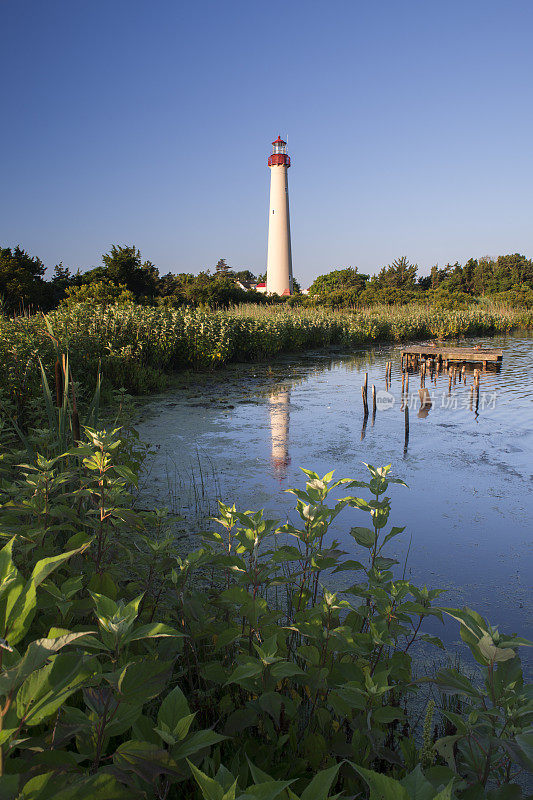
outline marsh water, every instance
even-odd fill
[[[471,392],[472,372],[450,387],[447,374],[425,379],[432,406],[420,408],[420,376],[411,373],[408,396],[402,395],[400,346],[379,345],[348,352],[309,352],[282,357],[269,364],[237,364],[215,374],[180,377],[174,389],[146,404],[138,430],[142,438],[154,447],[144,491],[151,502],[167,506],[184,515],[192,529],[202,516],[214,511],[217,496],[243,510],[263,508],[285,522],[296,498],[282,490],[303,485],[301,466],[323,474],[335,468],[336,476],[366,480],[364,462],[375,465],[392,464],[392,473],[406,481],[408,488],[390,485],[393,524],[407,527],[389,550],[413,582],[446,589],[441,604],[473,607],[499,627],[533,639],[533,429],[533,335],[523,333],[504,337],[468,339],[468,345],[503,349],[503,366],[481,373],[479,397]],[[366,514],[351,509],[339,516],[330,532],[352,557],[361,558],[361,551],[347,531],[354,525],[367,525]],[[365,371],[378,392],[378,411],[363,424],[361,388]],[[409,404],[410,432],[408,448],[404,449],[404,402]],[[456,625],[437,631],[448,644],[458,638]],[[386,392],[385,374],[387,361],[392,361],[391,383]],[[531,654],[524,653],[524,660],[531,664]]]

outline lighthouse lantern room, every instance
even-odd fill
[[[293,291],[292,262],[290,230],[288,183],[287,171],[290,166],[290,158],[287,152],[286,142],[279,136],[272,144],[273,151],[268,160],[271,175],[267,267],[267,293],[282,295],[291,295]]]

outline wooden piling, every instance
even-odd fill
[[[361,386],[362,399],[363,403],[364,415],[365,418],[368,417],[368,405],[367,398],[365,392],[365,387]]]
[[[404,410],[404,429],[405,433],[404,440],[404,452],[406,451],[408,446],[409,440],[409,412],[408,405],[406,402]]]
[[[372,400],[373,412],[373,416],[375,416],[377,407],[376,402],[376,392],[375,385],[372,385]]]

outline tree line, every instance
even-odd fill
[[[158,268],[149,260],[142,260],[140,250],[134,246],[113,245],[110,251],[102,256],[102,264],[84,272],[72,271],[61,263],[55,266],[49,279],[45,277],[46,268],[40,258],[30,255],[20,247],[0,249],[0,304],[5,313],[18,313],[29,310],[50,310],[61,304],[88,302],[100,304],[129,301],[147,304],[161,303],[176,306],[184,305],[220,307],[246,302],[265,302],[266,298],[257,292],[240,288],[236,281],[255,282],[255,276],[248,270],[232,271],[224,259],[220,259],[212,272],[207,268],[196,275],[189,273],[160,275]]]
[[[469,259],[463,266],[458,262],[441,267],[433,266],[428,276],[418,276],[418,265],[410,263],[404,255],[372,276],[360,273],[356,266],[338,269],[316,278],[309,290],[310,302],[331,307],[343,307],[406,303],[422,301],[450,307],[469,305],[482,296],[490,296],[517,307],[533,308],[533,261],[518,253],[494,258],[486,256],[478,259]]]
[[[110,251],[102,256],[102,264],[85,272],[72,271],[61,263],[54,267],[51,277],[47,279],[43,262],[20,247],[0,249],[0,307],[6,313],[53,309],[61,304],[84,302],[99,304],[130,302],[177,306],[225,307],[247,302],[259,303],[286,302],[292,305],[320,305],[335,308],[416,302],[421,301],[452,307],[471,304],[480,296],[489,295],[516,307],[533,308],[533,261],[519,254],[471,259],[462,265],[457,262],[443,267],[433,266],[428,276],[418,276],[418,266],[401,257],[372,276],[358,272],[357,266],[336,269],[316,278],[310,287],[308,296],[302,295],[295,281],[296,295],[290,298],[269,298],[255,290],[255,284],[266,276],[256,276],[249,270],[232,270],[225,260],[220,258],[213,271],[205,269],[197,273],[162,274],[150,260],[142,260],[140,250],[134,246],[113,245]]]

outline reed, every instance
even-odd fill
[[[174,309],[141,306],[131,303],[104,307],[82,304],[41,315],[0,318],[0,358],[4,370],[0,397],[23,409],[40,391],[39,358],[52,382],[58,352],[68,353],[73,370],[84,377],[80,390],[93,386],[100,360],[109,385],[139,394],[164,390],[170,373],[181,369],[214,368],[233,361],[267,360],[283,352],[334,346],[348,348],[367,343],[508,333],[513,329],[533,327],[533,312],[499,306],[474,306],[465,310],[448,310],[427,306],[385,306],[356,311],[336,311],[295,307],[244,305],[226,310],[212,311],[186,308]]]

